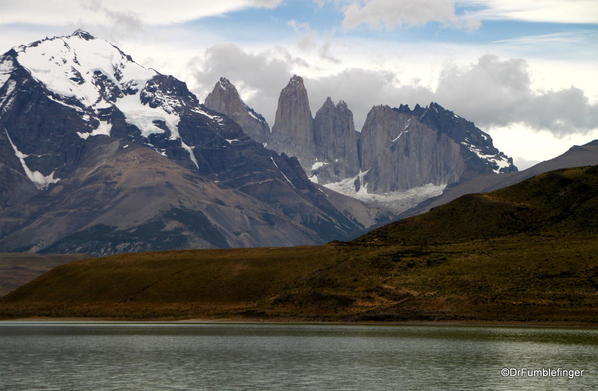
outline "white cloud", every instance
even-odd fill
[[[346,2],[343,11],[344,15],[343,26],[347,29],[352,29],[364,25],[377,29],[384,29],[391,30],[403,26],[420,26],[432,22],[438,22],[447,26],[471,29],[479,27],[479,22],[467,15],[456,15],[455,0],[353,0]]]
[[[478,28],[483,20],[516,20],[537,22],[598,24],[598,7],[595,0],[439,0],[313,0],[316,4],[335,3],[340,6],[344,15],[343,28],[352,29],[363,25],[376,29],[392,30],[401,27],[421,26],[431,22],[437,22],[449,27],[462,28],[472,30]],[[468,11],[458,12],[458,7],[463,7]]]
[[[571,87],[566,89],[543,91],[534,91],[531,87],[531,80],[526,61],[521,59],[504,59],[491,55],[484,55],[476,63],[466,67],[451,66],[444,69],[441,74],[435,94],[435,99],[482,126],[503,126],[519,122],[536,129],[546,129],[558,136],[576,132],[584,133],[598,127],[598,104],[592,104],[582,89]]]
[[[570,23],[581,23],[594,24],[598,23],[598,6],[595,0],[482,0],[459,0],[459,4],[482,7],[479,11],[474,12],[474,16],[486,20],[499,20],[510,19],[526,21],[539,22]]]
[[[317,33],[312,29],[309,23],[301,23],[293,19],[288,22],[288,23],[293,29],[298,36],[297,45],[302,51],[307,52],[315,51],[321,58],[335,63],[339,63],[338,59],[334,57],[331,53],[332,42],[335,32],[333,29],[323,40],[319,38]]]
[[[514,123],[503,127],[492,127],[485,130],[492,136],[495,146],[508,155],[513,157],[516,165],[520,169],[525,169],[539,162],[555,157],[564,153],[573,145],[582,145],[598,138],[598,129],[585,133],[573,133],[561,136],[557,136],[546,130],[536,130],[522,123]]]
[[[158,0],[87,0],[83,1],[75,0],[48,0],[44,1],[34,0],[0,0],[0,24],[6,24],[21,23],[47,25],[91,24],[96,25],[111,24],[115,22],[115,17],[125,16],[146,24],[163,25],[180,23],[204,17],[218,15],[250,7],[271,8],[278,6],[282,0],[229,0],[207,1],[185,0],[172,0],[166,3]]]

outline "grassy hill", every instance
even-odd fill
[[[489,193],[465,195],[447,204],[433,209],[427,213],[384,226],[357,239],[356,243],[367,244],[428,244],[460,242],[467,240],[493,238],[512,234],[549,232],[553,234],[568,235],[584,232],[598,234],[598,166],[592,166],[554,171],[537,176],[515,185]]]
[[[78,261],[57,267],[0,299],[0,316],[87,316],[129,319],[204,318],[240,318],[327,320],[500,320],[598,322],[598,166],[556,171],[538,176],[514,186],[491,193],[466,196],[419,216],[385,226],[348,243],[339,242],[313,247],[206,250],[130,254]]]
[[[4,295],[55,267],[69,262],[88,257],[81,254],[65,255],[44,255],[28,253],[0,253],[0,296]]]

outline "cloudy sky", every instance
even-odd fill
[[[435,101],[469,119],[491,134],[497,147],[513,157],[520,169],[560,154],[574,144],[583,144],[598,137],[598,0],[208,0],[86,0],[0,0],[0,51],[47,36],[64,35],[81,28],[115,43],[140,63],[184,80],[202,100],[222,75],[236,84],[246,102],[272,121],[279,93],[293,73],[304,76],[313,112],[319,108],[327,96],[347,101],[359,128],[372,105],[383,104],[397,106],[402,103],[426,105]]]

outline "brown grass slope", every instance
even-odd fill
[[[26,253],[0,253],[0,296],[4,295],[41,275],[56,266],[86,257],[86,255],[79,254],[75,255],[45,255]]]
[[[79,261],[60,266],[2,298],[0,302],[0,316],[7,318],[29,316],[86,316],[128,319],[203,318],[240,318],[327,320],[418,320],[555,321],[598,322],[598,250],[597,219],[598,167],[583,167],[547,173],[506,189],[487,194],[466,196],[423,215],[383,227],[349,243],[335,243],[314,247],[205,250],[131,254]]]
[[[537,176],[515,185],[489,193],[465,195],[447,204],[433,209],[427,213],[390,224],[375,230],[355,240],[356,244],[420,244],[451,243],[477,239],[493,238],[512,234],[549,232],[557,234],[568,235],[584,232],[597,234],[598,227],[598,166],[592,166],[553,171]]]

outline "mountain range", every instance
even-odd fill
[[[404,104],[395,109],[385,105],[373,106],[360,132],[355,129],[353,115],[345,101],[335,103],[328,97],[313,117],[304,80],[295,74],[280,94],[274,125],[270,129],[265,119],[244,103],[234,85],[224,77],[219,80],[205,102],[206,106],[230,117],[242,126],[251,137],[274,150],[297,158],[311,180],[340,193],[401,212],[418,202],[441,193],[446,186],[461,182],[483,175],[517,172],[512,160],[494,147],[491,137],[472,123],[435,103],[423,108],[417,104],[413,110]]]
[[[416,209],[425,210],[425,201],[477,180],[497,181],[519,175],[511,159],[494,147],[491,137],[469,121],[435,103],[422,107],[373,106],[361,131],[356,131],[352,113],[346,102],[327,99],[313,117],[303,78],[294,75],[281,92],[272,128],[265,118],[245,103],[233,83],[222,77],[202,104],[183,81],[142,66],[116,46],[79,29],[70,35],[48,38],[11,49],[0,58],[0,251],[15,252],[111,254],[115,253],[179,249],[308,245],[351,239],[397,218],[400,213],[418,213]]]
[[[69,36],[49,38],[12,49],[0,57],[0,176],[3,180],[0,195],[0,248],[5,251],[56,252],[74,252],[95,254],[193,247],[245,247],[321,243],[328,240],[354,237],[368,226],[385,219],[386,214],[347,197],[336,196],[337,206],[332,204],[323,190],[309,180],[296,159],[272,151],[247,136],[236,122],[203,106],[183,82],[140,65],[114,45],[81,30]],[[356,218],[346,210],[355,210]]]

